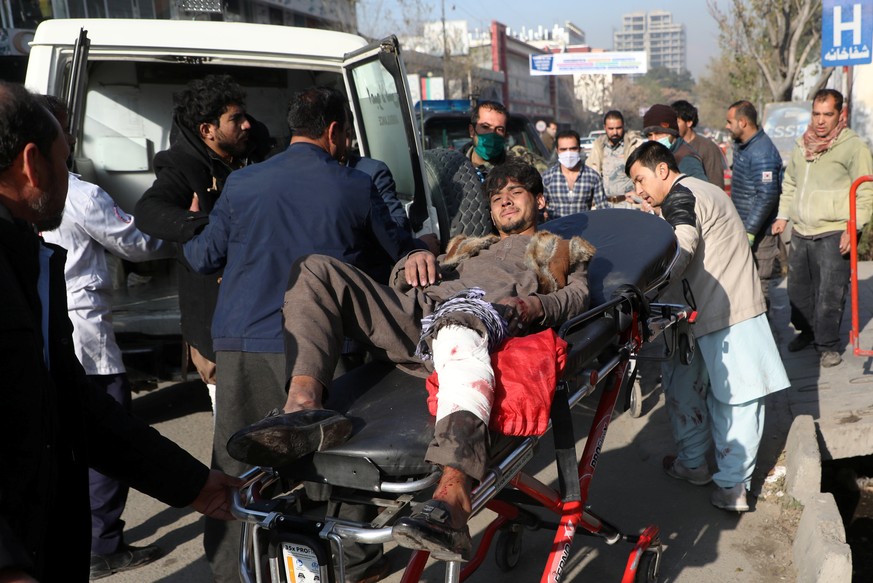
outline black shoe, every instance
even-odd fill
[[[296,460],[308,454],[330,448],[345,442],[352,433],[352,421],[335,411],[320,409],[313,409],[284,414],[272,415],[235,433],[227,442],[227,450],[230,456],[237,460],[251,465],[271,467],[280,467]]]
[[[820,354],[820,366],[824,368],[828,368],[833,367],[839,365],[842,361],[841,357],[839,353],[834,351],[826,351]]]
[[[813,342],[814,338],[812,334],[808,332],[802,332],[789,342],[788,347],[788,352],[796,352],[801,350],[809,345]]]
[[[424,504],[420,511],[399,520],[392,528],[392,534],[395,541],[399,546],[412,549],[429,551],[434,559],[448,561],[468,561],[472,556],[472,541],[469,529],[466,524],[460,529],[452,528],[450,524],[451,518],[447,505],[442,501],[431,500]]]
[[[161,548],[155,545],[149,545],[138,547],[124,544],[114,553],[106,555],[91,554],[90,571],[89,579],[94,580],[106,577],[118,572],[130,570],[150,563],[162,557],[164,553]]]

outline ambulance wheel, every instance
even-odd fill
[[[513,525],[508,528],[503,529],[499,532],[496,543],[495,554],[495,560],[498,567],[501,571],[506,572],[510,571],[518,565],[521,555],[523,532],[521,525]]]
[[[634,579],[634,583],[655,583],[658,581],[659,561],[659,551],[650,549],[645,551],[641,557]]]

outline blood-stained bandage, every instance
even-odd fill
[[[436,417],[437,421],[457,411],[469,411],[488,425],[493,401],[494,374],[488,349],[488,339],[475,330],[457,325],[448,325],[439,329],[432,343],[434,365],[439,379],[439,387]]]

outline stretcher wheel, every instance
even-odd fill
[[[640,380],[636,378],[631,386],[629,390],[628,403],[628,409],[632,418],[637,418],[642,415],[643,403],[643,398]]]
[[[650,548],[644,552],[640,559],[640,561],[634,577],[634,583],[656,583],[658,579],[660,548],[654,549]]]
[[[523,532],[521,525],[516,524],[500,531],[497,537],[495,552],[495,560],[498,567],[501,571],[506,572],[510,571],[518,565],[521,555]]]

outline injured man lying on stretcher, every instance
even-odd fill
[[[388,286],[378,284],[356,268],[327,256],[306,256],[293,267],[283,307],[286,352],[290,381],[283,415],[269,417],[236,433],[228,442],[228,451],[234,458],[253,465],[279,467],[315,451],[339,445],[349,437],[352,427],[350,419],[322,407],[346,336],[369,347],[375,357],[397,363],[423,363],[439,377],[434,433],[426,460],[444,468],[432,498],[419,512],[398,521],[393,528],[394,541],[408,548],[430,551],[434,558],[448,560],[468,559],[472,545],[467,523],[470,514],[472,481],[481,479],[485,471],[495,382],[491,354],[505,346],[508,337],[523,337],[539,333],[552,334],[552,328],[589,307],[588,263],[596,250],[579,236],[566,240],[546,231],[537,231],[536,217],[545,204],[541,177],[532,165],[512,162],[492,169],[483,187],[498,235],[476,238],[455,237],[439,260],[427,251],[415,251],[397,263]],[[554,374],[546,386],[546,392],[554,387]]]

